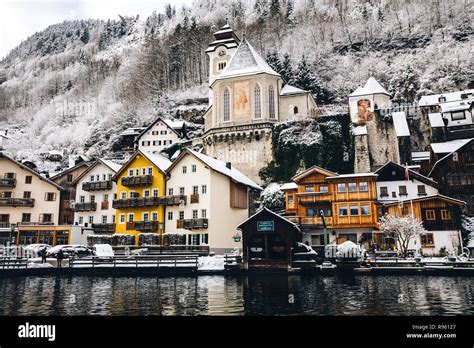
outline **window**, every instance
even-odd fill
[[[158,197],[159,195],[159,190],[157,189],[153,189],[153,197]]]
[[[305,186],[305,192],[314,192],[314,187],[312,186]]]
[[[388,194],[388,188],[386,187],[380,187],[380,196],[382,197],[386,197],[390,196]]]
[[[179,219],[182,220],[184,219],[184,211],[179,211]]]
[[[224,122],[226,122],[230,121],[230,93],[228,89],[227,88],[224,90],[223,97],[223,112]]]
[[[193,186],[193,195],[195,195],[199,194],[199,189],[198,191],[199,187],[197,186]]]
[[[29,191],[24,191],[23,194],[23,198],[27,199],[30,198],[31,198],[31,192]]]
[[[426,195],[426,186],[424,185],[418,185],[417,187],[418,191],[418,195]]]
[[[420,239],[422,247],[434,246],[434,242],[433,233],[427,233],[423,235],[420,235]]]
[[[359,182],[359,191],[362,192],[367,192],[368,190],[368,182]]]
[[[207,192],[207,185],[202,185],[201,188],[201,192],[202,194],[206,194]]]
[[[327,193],[328,191],[328,186],[326,185],[321,185],[319,189],[320,193]]]
[[[128,175],[131,176],[133,176],[134,171],[132,170],[134,169],[129,169]]]
[[[102,224],[106,224],[107,222],[107,215],[103,215],[102,218]]]
[[[90,198],[90,202],[93,203],[95,202],[95,195],[91,195]]]
[[[112,174],[108,174],[108,180],[112,180],[113,175]]]
[[[399,196],[407,196],[407,187],[405,186],[399,186]]]
[[[129,198],[138,198],[139,196],[140,195],[136,192],[134,191],[130,191],[132,192],[129,192]]]
[[[119,221],[120,224],[124,224],[125,222],[125,214],[120,214]]]
[[[0,197],[3,198],[12,198],[13,196],[13,192],[9,191],[4,191],[6,192],[1,192],[0,195],[1,195]]]
[[[453,112],[451,113],[451,117],[452,121],[462,120],[466,119],[465,112],[463,111],[459,111],[457,112]]]
[[[158,213],[156,212],[152,212],[152,220],[154,221],[158,221]]]
[[[94,220],[94,216],[89,216],[89,223],[92,224],[93,224]]]
[[[257,119],[261,118],[261,90],[258,84],[254,86],[254,117]]]
[[[293,111],[294,114],[297,115],[299,111],[298,107],[296,106],[294,106]]]
[[[150,190],[149,189],[145,189],[143,192],[144,197],[149,197],[150,195]]]
[[[84,221],[84,218],[81,216],[80,215],[78,222],[80,225],[83,225]]]
[[[49,223],[53,222],[53,214],[40,214],[40,223]]]
[[[102,179],[103,181],[107,180],[107,175],[105,174],[102,175]]]
[[[184,195],[185,193],[185,187],[180,187],[179,189],[180,195]]]
[[[182,173],[185,174],[187,173],[187,166],[182,166]]]
[[[339,193],[343,193],[346,192],[346,184],[344,183],[341,183],[337,184],[338,191]]]
[[[126,192],[121,192],[121,199],[126,199]]]
[[[197,219],[198,217],[198,210],[194,210],[193,209],[192,214],[193,219]]]
[[[392,192],[392,197],[395,198],[397,197],[397,195],[395,191]]]
[[[362,216],[366,216],[370,215],[370,207],[367,205],[362,205],[361,208],[361,214]]]
[[[208,244],[208,234],[206,233],[207,234],[202,234],[201,237],[202,244]]]
[[[142,215],[143,222],[144,221],[149,221],[149,214],[148,212],[144,212]]]
[[[174,191],[173,188],[169,188],[168,191],[168,195],[172,196]]]
[[[223,70],[226,66],[226,61],[221,61],[223,62],[218,62],[218,69],[219,71]]]
[[[25,184],[31,184],[32,182],[32,176],[26,176],[25,179]]]
[[[435,220],[435,211],[433,210],[426,210],[425,214],[426,216],[426,220]]]
[[[135,175],[138,176],[139,174],[139,168],[136,168],[135,171]]]
[[[442,96],[441,95],[438,99],[439,103],[443,103],[446,102],[446,97]]]
[[[293,205],[294,203],[294,197],[293,195],[289,195],[288,198],[288,203],[289,205]]]
[[[401,210],[402,215],[405,216],[409,215],[409,210],[408,206],[403,206]]]
[[[359,214],[359,207],[357,206],[350,206],[350,215],[353,216],[358,216]]]
[[[451,220],[451,215],[450,211],[446,209],[442,209],[441,212],[441,216],[442,220]]]
[[[306,211],[306,216],[311,217],[316,216],[316,212],[314,208],[307,208]]]
[[[81,203],[85,203],[85,196],[81,195],[79,198],[79,202]]]
[[[207,211],[206,209],[202,209],[201,212],[201,218],[207,218]]]
[[[197,169],[196,165],[194,163],[191,168],[192,168],[192,172],[195,173]]]
[[[173,212],[171,211],[170,210],[167,214],[168,219],[169,221],[173,220]]]
[[[351,182],[349,183],[348,184],[348,192],[356,192],[357,190],[357,183],[355,182]]]
[[[24,223],[31,222],[31,213],[23,213],[22,216],[22,222]]]
[[[47,192],[45,195],[45,201],[55,201],[56,199],[56,193],[51,192]]]
[[[128,216],[128,222],[133,222],[134,220],[134,213],[129,213]]]
[[[96,181],[100,181],[100,176],[98,173],[96,176]]]
[[[109,194],[104,194],[103,196],[103,200],[104,202],[108,202],[109,200]]]
[[[116,216],[114,215],[111,216],[112,223],[115,223],[116,221]]]
[[[348,214],[348,210],[347,206],[342,206],[340,207],[339,208],[339,216],[347,216]]]
[[[275,98],[273,85],[272,87],[270,84],[269,89],[269,117],[272,119],[274,119],[276,115],[275,114]]]

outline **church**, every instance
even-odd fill
[[[202,138],[205,154],[229,162],[246,175],[255,181],[260,183],[259,171],[267,165],[273,159],[272,144],[272,130],[275,123],[313,115],[317,106],[316,102],[310,92],[286,84],[281,75],[272,69],[244,36],[241,40],[227,23],[218,31],[214,33],[215,40],[210,43],[206,51],[209,57],[209,107],[205,113],[205,131]]]

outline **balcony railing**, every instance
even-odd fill
[[[124,177],[121,180],[122,185],[127,187],[136,186],[142,186],[151,185],[153,181],[153,179],[152,175],[142,175],[138,176],[134,176]]]
[[[1,221],[0,224],[0,228],[9,228],[10,226],[10,222]]]
[[[108,181],[88,182],[84,182],[82,185],[82,189],[85,191],[93,191],[104,190],[108,190],[112,189],[113,185],[111,180],[106,180]]]
[[[287,216],[286,218],[291,221],[301,225],[319,227],[323,227],[322,217],[313,217],[293,216]],[[325,217],[326,225],[328,226],[332,225],[333,222],[332,217]]]
[[[35,201],[34,199],[30,198],[0,198],[0,206],[11,206],[15,207],[19,206],[28,207],[34,207]]]
[[[192,194],[190,197],[190,202],[191,204],[195,203],[199,203],[199,194]]]
[[[126,225],[126,230],[135,230],[143,232],[154,232],[158,231],[159,227],[159,222],[157,221],[135,221],[133,222],[127,222]]]
[[[201,218],[199,219],[185,219],[177,220],[177,228],[181,228],[190,230],[195,229],[199,229],[208,228],[208,219],[206,218]]]
[[[187,202],[187,196],[185,195],[172,195],[170,196],[166,196],[160,197],[160,203],[164,205],[180,205],[181,203],[186,204]]]
[[[114,233],[115,231],[115,223],[103,223],[99,224],[92,224],[92,228],[93,228],[95,233]]]
[[[86,203],[76,203],[72,206],[72,210],[76,212],[95,211],[96,211],[97,207],[97,203],[95,202],[90,202]]]
[[[331,196],[331,192],[323,192],[325,193],[317,192],[305,192],[303,193],[297,193],[298,199],[299,199],[299,203],[304,204],[321,202],[330,201]]]
[[[16,187],[16,179],[14,178],[0,178],[0,187],[3,187],[12,188]]]
[[[152,206],[157,206],[161,204],[160,201],[160,197],[157,197],[154,196],[150,197],[139,197],[135,198],[123,199],[113,200],[112,206],[114,209],[133,208]]]

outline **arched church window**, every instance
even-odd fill
[[[259,85],[257,83],[254,88],[254,106],[255,118],[261,118],[261,90]]]
[[[297,106],[296,105],[293,109],[293,112],[295,115],[298,114],[299,111]]]
[[[223,95],[223,106],[224,122],[229,121],[230,121],[230,93],[228,88],[225,88]]]
[[[273,86],[269,86],[269,117],[271,118],[275,118],[275,102],[274,91]]]

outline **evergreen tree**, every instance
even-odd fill
[[[281,74],[282,72],[283,71],[281,62],[277,54],[276,50],[272,51],[268,51],[266,57],[267,62],[270,66],[272,69]]]
[[[295,24],[294,11],[294,6],[292,0],[288,0],[286,5],[286,9],[285,18],[286,22],[289,26],[293,26]]]
[[[415,101],[420,85],[419,74],[415,70],[410,63],[405,64],[399,71],[395,73],[390,81],[390,85],[389,89],[394,95],[394,102],[406,102],[410,103]]]
[[[280,12],[280,4],[279,0],[271,0],[270,5],[270,13],[271,17],[273,17],[277,16]]]
[[[88,28],[85,28],[81,37],[80,38],[81,41],[85,44],[87,44],[89,42],[90,36]]]
[[[322,102],[320,101],[327,102],[329,98],[328,93],[324,89],[322,85],[322,81],[319,76],[312,71],[308,62],[304,54],[303,55],[301,60],[298,65],[295,80],[294,82],[296,86],[300,88],[311,92],[315,97],[317,101]]]
[[[282,61],[281,68],[281,72],[279,72],[282,76],[285,81],[290,84],[293,83],[294,78],[293,65],[289,54],[285,52],[283,63]]]

